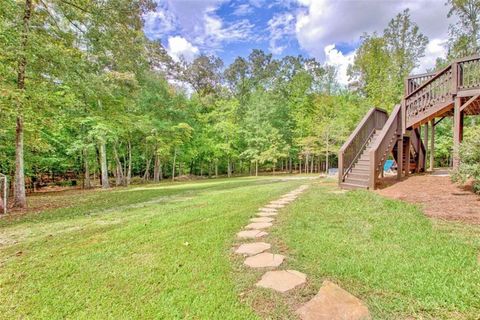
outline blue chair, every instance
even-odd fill
[[[394,160],[386,160],[384,166],[383,170],[386,171],[392,170],[392,168],[394,164]]]

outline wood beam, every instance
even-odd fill
[[[460,111],[462,112],[475,101],[480,97],[480,95],[476,95],[471,98],[464,104],[460,107]]]
[[[399,181],[402,177],[403,165],[403,136],[401,133],[397,141],[397,178]]]
[[[405,176],[407,177],[410,173],[410,154],[410,150],[411,138],[407,136],[406,143],[404,146],[405,149],[404,152],[406,156],[405,159]]]
[[[431,122],[431,127],[430,154],[430,171],[433,171],[434,167],[434,162],[435,144],[435,119],[432,119]]]
[[[432,124],[435,126],[445,119],[446,117],[447,116],[443,116],[442,118]]]
[[[428,145],[428,139],[429,123],[427,122],[424,126],[424,141],[425,153],[423,161],[423,168],[425,172],[426,170],[426,164],[428,153],[429,148]]]
[[[456,169],[459,167],[460,162],[459,151],[461,140],[463,126],[462,113],[460,109],[461,107],[461,98],[456,96],[455,101],[454,111],[453,144],[453,168]]]

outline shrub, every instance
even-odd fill
[[[460,167],[456,170],[452,176],[452,181],[464,184],[471,179],[473,180],[473,188],[474,192],[480,194],[480,138],[479,140],[480,132],[480,126],[477,126],[466,132],[465,138],[460,148]]]

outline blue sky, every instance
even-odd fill
[[[219,55],[227,65],[238,56],[246,56],[255,48],[259,48],[278,57],[301,54],[307,57],[314,57],[323,63],[335,65],[338,69],[338,80],[342,83],[347,83],[346,70],[351,62],[360,43],[360,37],[365,32],[382,32],[390,19],[406,8],[410,8],[413,20],[419,25],[422,32],[428,36],[430,40],[425,57],[417,71],[422,71],[433,66],[435,59],[445,53],[444,45],[448,30],[447,8],[443,0],[271,0],[157,0],[158,6],[157,11],[146,16],[145,34],[152,39],[160,39],[171,56],[176,60],[181,56],[189,60],[202,53]]]

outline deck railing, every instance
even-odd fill
[[[390,116],[384,125],[382,130],[374,143],[370,148],[370,166],[371,164],[369,187],[373,190],[375,187],[379,175],[383,169],[384,164],[388,157],[396,142],[397,141],[402,129],[401,116],[401,105],[396,105]]]
[[[428,119],[453,104],[453,96],[462,91],[480,88],[480,56],[475,56],[455,61],[445,68],[435,74],[426,74],[407,78],[406,83],[405,110],[404,109],[405,119],[404,130],[420,123],[428,121]],[[418,86],[419,82],[423,84]]]
[[[458,90],[462,91],[465,90],[477,89],[480,88],[480,57],[472,57],[458,62]]]
[[[439,106],[442,106],[451,102],[454,91],[452,84],[453,75],[452,72],[452,67],[451,65],[444,69],[411,93],[405,97],[405,116],[406,128],[410,127],[416,123],[426,118],[430,115],[438,111]]]
[[[410,94],[425,83],[431,79],[437,74],[435,73],[426,73],[422,74],[414,75],[408,77],[406,81],[406,95]]]
[[[343,182],[346,176],[362,153],[365,149],[375,131],[382,129],[388,117],[387,111],[377,108],[372,108],[365,116],[340,150],[339,155],[339,181]]]

